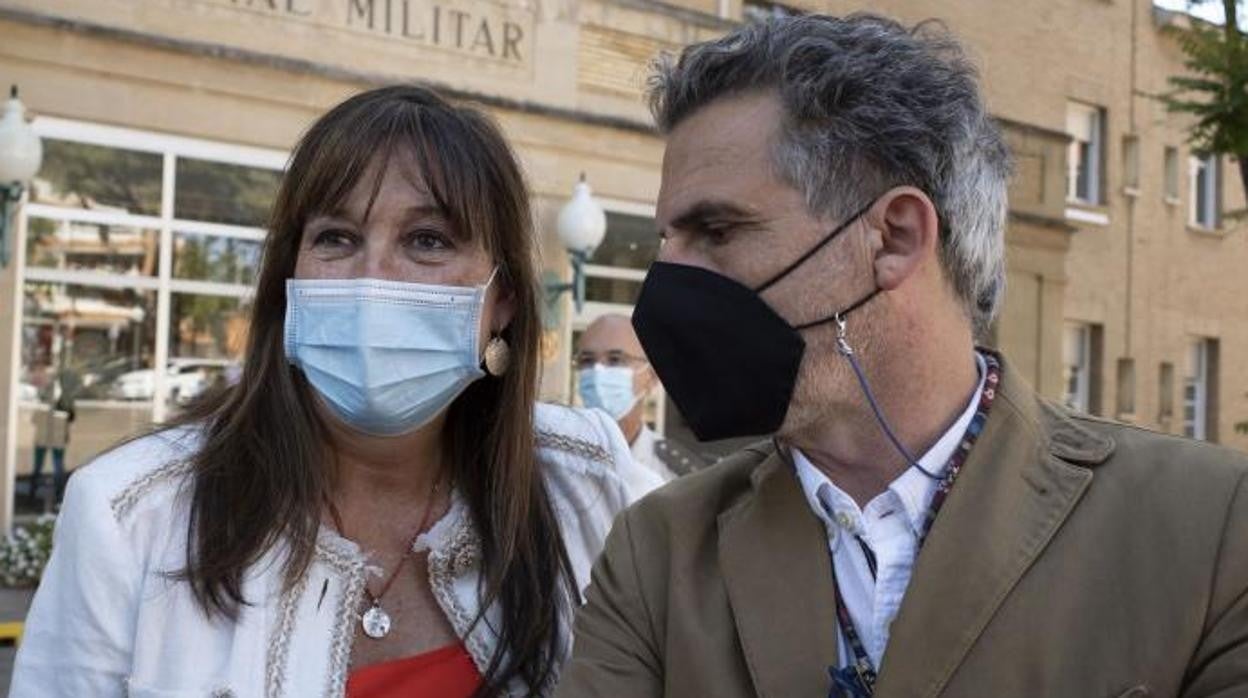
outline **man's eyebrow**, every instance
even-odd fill
[[[712,220],[734,220],[738,222],[753,222],[757,220],[756,214],[748,209],[730,201],[710,199],[698,201],[672,220],[671,227],[682,230],[690,230],[695,229]]]

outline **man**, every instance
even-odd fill
[[[673,439],[663,439],[644,422],[645,401],[659,382],[648,362],[628,317],[617,314],[606,314],[593,321],[580,337],[575,362],[578,373],[578,393],[586,406],[604,410],[616,420],[630,446],[635,460],[655,473],[665,482],[704,466],[707,462],[690,448]]]
[[[562,698],[596,696],[820,697],[1248,696],[1248,463],[1228,451],[1076,415],[1040,399],[1003,357],[974,348],[973,335],[991,322],[1003,290],[1003,227],[1009,158],[980,98],[973,71],[953,40],[923,28],[913,32],[885,18],[861,16],[780,18],[689,49],[655,76],[652,105],[667,142],[656,221],[665,241],[633,315],[643,344],[666,388],[702,438],[771,433],[776,437],[658,491],[616,519],[576,624],[574,653],[557,694]]]

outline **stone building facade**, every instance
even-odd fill
[[[531,183],[547,281],[567,281],[571,268],[554,232],[554,219],[583,172],[608,213],[608,237],[587,268],[587,304],[578,312],[564,294],[549,303],[543,348],[545,398],[571,400],[570,354],[577,332],[600,313],[628,310],[658,244],[652,221],[663,152],[641,98],[648,61],[659,52],[716,36],[745,21],[779,11],[878,11],[911,22],[938,17],[966,43],[981,69],[990,108],[1004,127],[1017,160],[1009,223],[1009,290],[1003,315],[988,342],[998,345],[1041,391],[1099,414],[1247,448],[1248,438],[1234,429],[1248,414],[1248,281],[1248,237],[1233,212],[1245,208],[1237,166],[1192,158],[1182,123],[1155,100],[1183,63],[1174,36],[1188,18],[1152,8],[1150,0],[1049,0],[1043,3],[1002,3],[991,0],[828,0],[787,6],[708,0],[0,0],[0,83],[18,85],[46,145],[45,166],[16,217],[16,259],[0,275],[0,523],[12,520],[15,482],[31,470],[34,424],[65,374],[80,395],[69,451],[70,466],[78,465],[126,433],[173,414],[208,383],[235,371],[265,209],[291,146],[316,115],[355,91],[397,81],[418,81],[485,108],[497,119],[517,150]],[[683,428],[678,414],[660,398],[652,416],[673,432]]]

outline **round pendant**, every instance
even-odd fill
[[[391,619],[387,613],[378,605],[374,605],[365,611],[361,619],[361,622],[364,633],[369,637],[375,639],[382,639],[389,633],[391,626]]]

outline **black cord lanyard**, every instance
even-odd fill
[[[856,629],[839,588],[833,558],[829,548],[838,622],[851,653],[850,665],[842,668],[832,667],[828,669],[832,683],[828,698],[869,698],[873,695],[878,673]],[[1000,363],[996,356],[984,351],[986,370],[984,386],[974,415],[957,448],[947,463],[943,476],[925,516],[918,546],[920,550],[966,459],[982,430],[995,397],[1000,380]],[[868,553],[869,548],[860,540],[874,576],[873,553]]]

